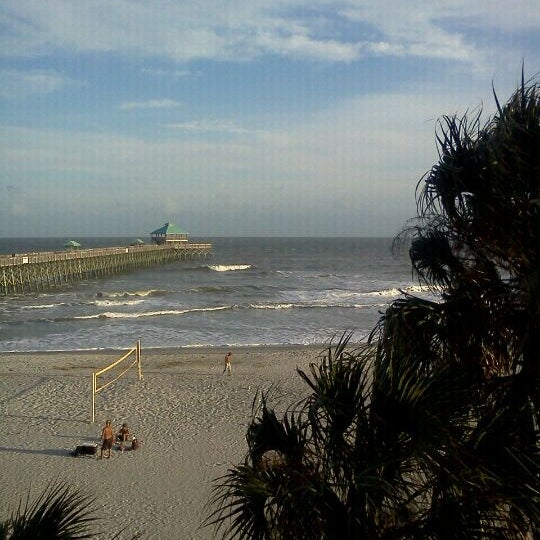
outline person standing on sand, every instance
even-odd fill
[[[224,367],[223,374],[227,371],[230,377],[232,369],[231,360],[232,353],[230,352],[228,352],[225,357],[224,360]]]
[[[107,450],[108,452],[107,458],[110,458],[111,453],[111,449],[113,445],[114,434],[110,420],[107,420],[105,425],[102,430],[101,434],[102,446],[101,445],[100,459],[103,459],[104,450]]]

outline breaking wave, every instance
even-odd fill
[[[364,293],[365,296],[372,297],[380,296],[385,297],[399,296],[404,293],[415,294],[413,293],[431,292],[433,288],[429,286],[414,285],[401,288],[395,288],[380,290]]]
[[[100,314],[76,316],[72,317],[73,320],[96,319],[112,319],[116,318],[125,319],[130,319],[148,317],[152,317],[168,315],[182,315],[190,313],[220,311],[233,309],[233,306],[217,306],[219,307],[201,308],[195,308],[180,310],[162,310],[143,312],[126,313],[118,312],[105,312]]]
[[[125,299],[127,300],[96,300],[93,304],[97,306],[104,306],[102,307],[109,306],[113,307],[116,306],[120,306],[137,305],[144,302],[144,299],[135,300],[131,300]]]
[[[53,308],[65,305],[64,303],[53,303],[53,304],[33,305],[21,306],[21,309],[27,310],[36,309],[44,309]]]
[[[96,295],[97,298],[114,298],[125,297],[123,298],[132,297],[138,297],[161,296],[166,295],[168,291],[157,289],[150,289],[148,290],[129,291],[111,292],[98,292]]]
[[[275,310],[298,309],[326,309],[330,308],[355,309],[369,308],[386,306],[386,304],[372,304],[374,303],[366,304],[314,304],[288,303],[277,303],[275,304],[269,303],[267,304],[250,304],[249,308],[264,310]]]
[[[208,265],[207,268],[214,271],[220,272],[237,271],[241,271],[253,268],[252,264],[238,264],[236,265]]]

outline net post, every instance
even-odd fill
[[[139,339],[136,344],[136,355],[138,370],[138,374],[139,380],[143,380],[142,368],[141,363],[141,342]]]
[[[95,372],[92,372],[92,423],[96,422],[95,421],[95,403],[96,377]]]

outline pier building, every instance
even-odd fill
[[[152,243],[160,245],[177,243],[180,242],[188,242],[188,233],[187,233],[172,223],[168,222],[161,227],[152,232],[151,235]]]

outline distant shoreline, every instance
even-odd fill
[[[270,353],[283,353],[287,351],[326,351],[330,346],[329,342],[319,344],[288,344],[256,345],[233,345],[229,346],[223,345],[212,346],[208,345],[200,346],[188,346],[166,347],[162,348],[156,347],[149,347],[145,348],[142,344],[142,355],[161,356],[167,356],[173,354],[187,355],[200,354],[224,354],[229,351],[237,351],[243,354],[267,352]],[[121,354],[132,347],[127,347],[123,348],[83,349],[31,351],[0,351],[0,358],[4,356],[54,356],[74,354],[78,354],[92,356],[101,356],[111,354]],[[366,346],[365,342],[351,343],[348,345],[348,349]],[[336,346],[337,341],[332,343],[332,347]]]
[[[258,353],[284,353],[288,351],[313,353],[326,352],[329,347],[333,348],[338,344],[337,340],[330,343],[313,343],[305,345],[299,344],[247,345],[208,345],[196,346],[190,345],[174,347],[145,347],[142,343],[141,350],[142,354],[154,357],[176,354],[184,356],[202,354],[208,355],[223,354],[229,351],[243,354]],[[86,356],[98,356],[116,354],[121,355],[134,345],[126,347],[109,347],[102,349],[66,349],[55,351],[0,351],[0,358],[7,356],[60,356],[72,354],[78,354]],[[364,341],[356,342],[350,341],[346,347],[349,351],[363,348],[368,344]]]

